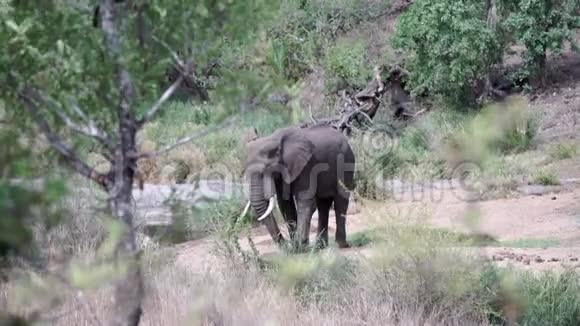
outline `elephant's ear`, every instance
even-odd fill
[[[281,155],[282,163],[286,169],[283,174],[284,182],[289,183],[294,181],[302,171],[312,156],[314,148],[314,145],[300,132],[294,132],[283,135],[281,141]]]

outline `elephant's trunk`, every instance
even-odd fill
[[[268,209],[269,204],[269,200],[265,198],[264,191],[263,180],[262,176],[258,175],[253,175],[250,180],[250,192],[249,194],[251,206],[252,206],[258,216],[264,215]],[[284,239],[279,229],[272,213],[269,213],[263,220],[273,240],[277,243],[281,243]]]

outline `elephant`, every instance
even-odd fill
[[[249,201],[241,216],[244,216],[251,206],[258,216],[258,220],[263,222],[274,241],[280,245],[287,243],[280,231],[272,213],[275,204],[274,197],[276,197],[281,212],[288,226],[290,238],[296,250],[304,249],[309,246],[310,223],[314,211],[318,208],[318,231],[316,247],[322,249],[328,246],[328,223],[330,207],[334,205],[336,220],[336,229],[335,240],[339,248],[350,248],[346,235],[346,213],[348,209],[350,193],[354,188],[355,156],[346,136],[332,126],[320,124],[315,126],[305,127],[295,126],[279,129],[270,135],[259,138],[256,136],[246,142],[246,162],[244,170],[245,177],[249,180]]]

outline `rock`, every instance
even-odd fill
[[[527,258],[523,260],[523,263],[526,265],[530,265],[530,259],[527,259]]]
[[[550,199],[552,200],[556,200],[557,198],[558,197],[554,196]]]

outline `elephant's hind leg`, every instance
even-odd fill
[[[324,198],[325,199],[317,199],[316,204],[317,202],[318,216],[318,229],[316,247],[319,249],[327,248],[328,244],[328,227],[329,213],[333,200],[332,198],[328,199]]]
[[[339,247],[340,248],[351,248],[346,239],[346,214],[348,209],[349,201],[348,197],[341,196],[337,196],[334,201],[334,205],[336,218],[336,227],[335,240]]]

